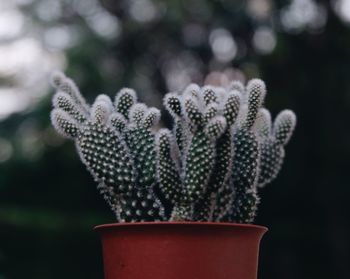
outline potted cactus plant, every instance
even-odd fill
[[[274,179],[281,168],[284,156],[284,148],[291,136],[296,123],[295,114],[289,110],[282,111],[272,123],[269,111],[263,107],[266,90],[264,82],[258,79],[250,80],[246,86],[236,80],[227,88],[207,86],[190,85],[181,93],[168,93],[164,98],[164,106],[173,118],[173,129],[159,128],[160,111],[138,102],[134,90],[125,87],[116,96],[114,103],[107,95],[99,95],[91,106],[87,104],[72,80],[59,73],[54,73],[52,83],[57,91],[53,98],[52,124],[61,135],[74,140],[80,158],[96,181],[99,190],[115,215],[117,223],[97,226],[96,230],[102,235],[105,273],[105,279],[124,278],[169,278],[218,278],[256,279],[260,239],[267,229],[253,224],[259,201],[258,190]]]

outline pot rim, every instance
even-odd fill
[[[232,228],[260,230],[264,233],[268,231],[268,228],[264,226],[252,224],[229,223],[227,222],[205,222],[183,221],[159,221],[155,222],[150,222],[116,223],[111,223],[94,226],[94,231],[100,232],[116,228],[123,227],[140,227],[147,226],[145,227],[154,226],[193,226],[200,227],[198,226],[209,227],[221,227]]]

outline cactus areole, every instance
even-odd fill
[[[160,128],[160,110],[138,102],[134,89],[124,88],[118,92],[114,100],[106,95],[99,95],[91,106],[85,101],[74,82],[61,73],[53,73],[52,84],[56,88],[51,115],[53,127],[63,136],[73,140],[81,160],[96,181],[98,189],[115,215],[118,224],[97,228],[102,235],[104,250],[114,255],[105,257],[105,265],[111,266],[110,260],[128,270],[128,260],[119,259],[118,253],[112,251],[109,245],[130,254],[133,249],[150,261],[154,255],[162,258],[178,256],[175,248],[168,249],[164,243],[172,244],[173,239],[192,248],[179,250],[190,255],[195,250],[204,262],[194,261],[199,269],[207,270],[208,276],[172,276],[165,272],[148,278],[229,278],[254,279],[257,272],[236,277],[223,271],[221,275],[211,273],[207,262],[225,255],[233,260],[234,254],[241,264],[252,255],[238,259],[238,255],[245,255],[241,250],[253,245],[256,249],[249,248],[257,257],[259,240],[266,229],[251,225],[238,225],[253,223],[259,202],[258,190],[275,179],[281,168],[285,154],[285,148],[295,128],[297,116],[290,110],[282,110],[273,122],[269,111],[263,106],[266,93],[265,83],[259,79],[252,79],[245,85],[235,80],[226,88],[191,84],[182,92],[174,92],[164,95],[164,106],[173,119],[172,129]],[[175,270],[184,267],[183,257],[168,268]],[[220,249],[206,243],[210,236],[201,230],[208,230]],[[226,252],[218,257],[209,253],[221,249]],[[141,240],[130,243],[125,239],[133,239],[139,235]],[[256,244],[247,245],[244,235]],[[135,246],[138,242],[142,245],[142,252]],[[141,278],[137,277],[121,276],[117,278]],[[106,275],[108,279],[116,278],[114,275]],[[226,247],[232,247],[232,252],[227,251]],[[169,240],[166,235],[176,237]],[[204,251],[199,247],[208,247]]]

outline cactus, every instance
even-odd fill
[[[136,102],[136,94],[131,90],[123,90],[118,94],[114,105],[108,96],[104,95],[98,96],[92,106],[88,106],[76,87],[70,88],[73,82],[61,74],[54,74],[52,84],[58,90],[53,99],[53,109],[51,113],[51,120],[57,131],[65,137],[73,139],[81,159],[98,184],[98,188],[102,194],[120,222],[161,220],[164,218],[162,205],[153,192],[152,185],[156,183],[152,166],[149,166],[148,161],[155,162],[154,135],[151,130],[152,126],[157,122],[158,110],[142,106],[147,115],[140,113],[139,106]],[[124,117],[129,114],[130,121]],[[135,145],[140,153],[136,154]]]
[[[289,110],[285,110],[279,113],[275,121],[272,129],[271,117],[269,113],[266,109],[261,109],[254,128],[256,129],[260,142],[261,155],[260,166],[260,173],[257,186],[262,187],[271,182],[277,175],[281,168],[285,154],[284,147],[288,142],[294,130],[296,122],[295,114]]]
[[[205,221],[250,223],[254,221],[259,201],[258,190],[275,179],[281,168],[285,153],[285,148],[295,128],[296,118],[293,112],[289,110],[282,111],[272,124],[270,113],[263,106],[266,90],[264,82],[258,79],[250,80],[246,86],[236,80],[226,88],[208,86],[200,87],[194,84],[189,85],[182,93],[167,93],[164,98],[164,105],[173,119],[173,126],[171,130],[164,128],[159,129],[160,111],[138,102],[134,90],[127,88],[120,90],[113,102],[107,95],[99,95],[90,107],[83,98],[74,82],[60,73],[55,73],[52,79],[52,84],[57,91],[53,98],[53,109],[51,113],[52,124],[61,135],[74,141],[81,159],[98,184],[99,190],[120,222],[165,221]]]

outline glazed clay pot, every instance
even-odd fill
[[[224,223],[177,222],[156,222],[152,223],[130,223],[101,225],[95,228],[102,238],[105,279],[257,279],[259,244],[261,239],[267,228],[261,226]]]

